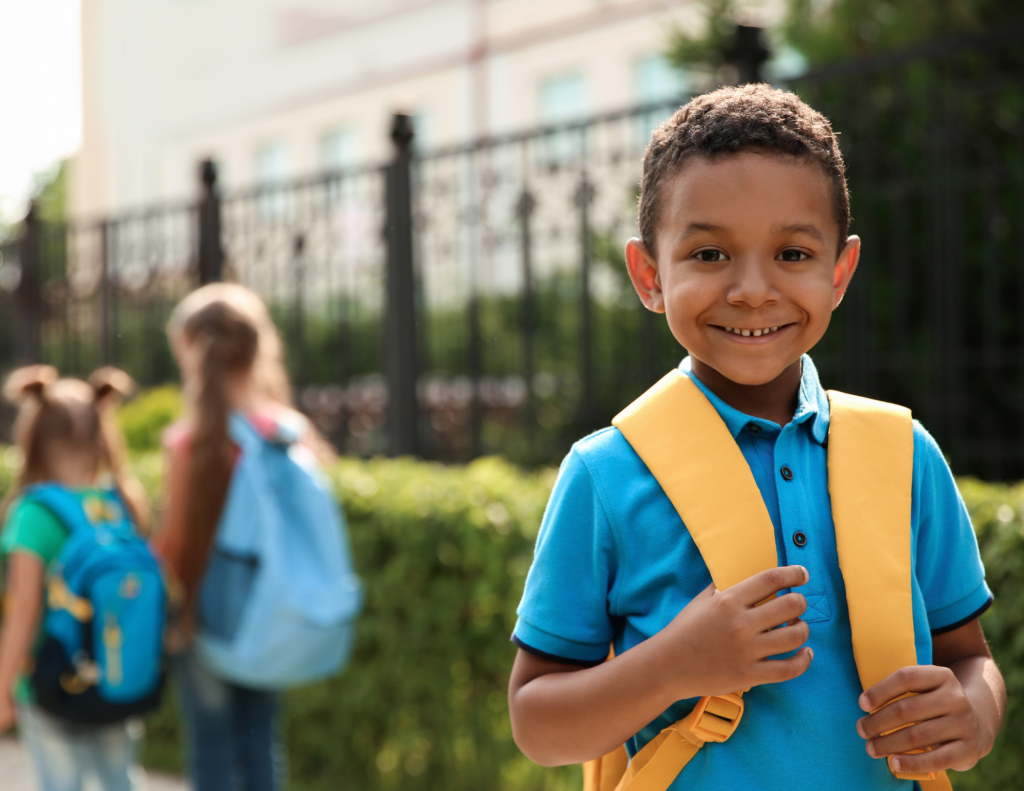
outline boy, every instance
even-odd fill
[[[645,307],[665,315],[675,339],[690,353],[681,368],[713,406],[743,453],[773,522],[779,564],[723,591],[716,590],[704,560],[665,492],[620,431],[611,427],[578,442],[564,462],[541,528],[513,639],[519,649],[510,682],[509,699],[515,741],[527,756],[546,766],[592,761],[625,743],[631,756],[693,708],[698,697],[748,690],[746,713],[729,742],[701,749],[672,782],[671,789],[908,789],[915,783],[896,778],[882,758],[894,754],[893,769],[904,773],[968,769],[990,751],[1002,720],[1006,692],[976,619],[991,603],[971,524],[939,448],[919,424],[913,426],[913,621],[919,661],[862,691],[851,645],[851,627],[832,518],[827,469],[829,402],[807,352],[820,340],[856,269],[861,241],[847,234],[850,218],[842,158],[828,121],[791,94],[758,85],[722,89],[693,100],[656,131],[645,156],[639,209],[640,239],[631,239],[625,250],[630,277]],[[905,692],[918,694],[882,709]],[[604,663],[611,643],[616,657]]]

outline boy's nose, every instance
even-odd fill
[[[737,276],[727,292],[727,298],[730,304],[742,304],[754,308],[770,303],[778,299],[778,293],[768,273],[760,263],[756,261],[741,262],[733,269]]]

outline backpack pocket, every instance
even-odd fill
[[[228,642],[232,641],[241,622],[259,566],[259,559],[255,555],[234,553],[218,547],[211,554],[201,587],[198,605],[198,618],[200,631]]]

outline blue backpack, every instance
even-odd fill
[[[47,612],[43,625],[44,639],[30,680],[39,707],[67,721],[91,724],[113,723],[150,710],[159,705],[163,681],[162,636],[167,598],[158,562],[136,530],[119,495],[113,490],[83,497],[56,483],[45,483],[26,488],[22,499],[44,506],[70,533],[47,574]]]
[[[252,688],[274,689],[321,679],[340,671],[349,657],[354,640],[354,623],[362,604],[361,584],[353,569],[344,519],[329,485],[310,451],[296,442],[303,426],[278,425],[276,438],[266,440],[243,416],[236,414],[230,418],[230,435],[240,450],[198,595],[197,655],[206,668],[224,680]]]

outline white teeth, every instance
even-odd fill
[[[755,329],[752,330],[729,327],[722,327],[726,332],[730,332],[744,337],[748,337],[752,335],[755,337],[759,337],[778,330],[780,326],[774,326],[774,327]]]

